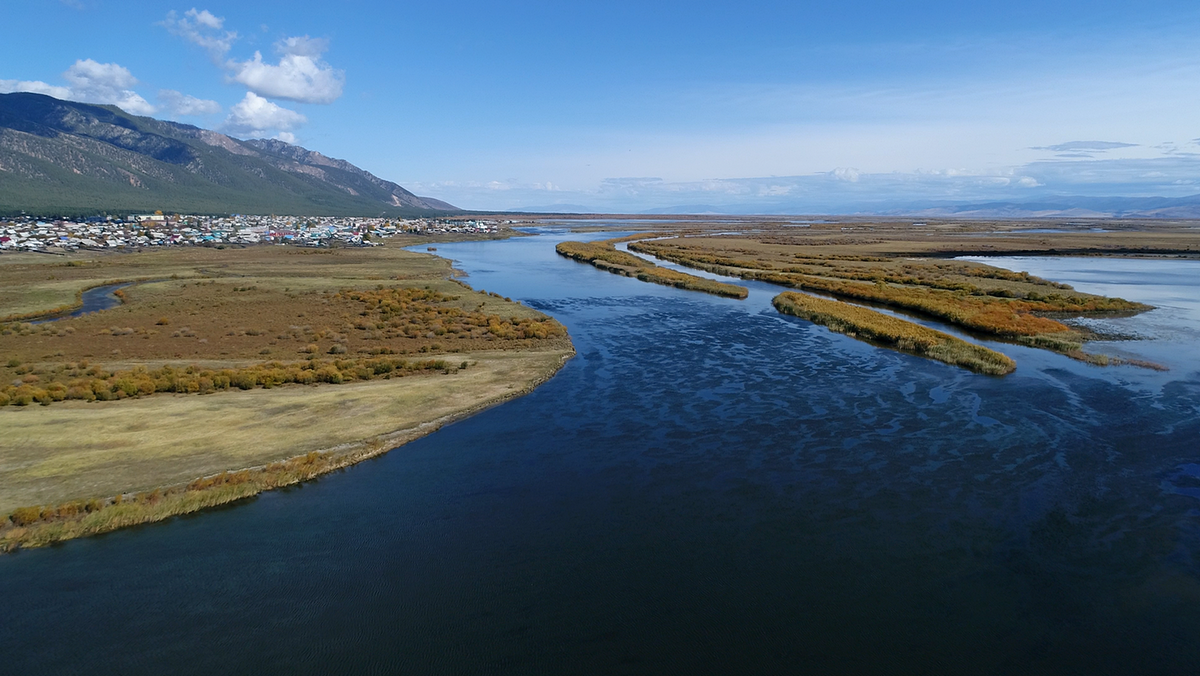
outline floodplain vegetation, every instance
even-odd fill
[[[799,317],[827,327],[833,331],[921,356],[989,375],[1005,375],[1015,370],[1016,364],[1010,357],[984,347],[970,343],[936,330],[865,308],[838,301],[795,292],[783,292],[773,299],[773,305],[781,313]]]
[[[865,304],[888,307],[942,321],[975,334],[1055,351],[1097,365],[1123,363],[1121,359],[1082,351],[1083,343],[1096,337],[1088,331],[1061,321],[1070,317],[1126,316],[1153,309],[1141,303],[1078,292],[1067,285],[978,263],[930,257],[914,258],[911,241],[905,240],[902,253],[888,254],[885,240],[870,240],[871,248],[853,239],[772,235],[755,237],[736,236],[694,237],[631,242],[630,249],[679,264],[730,276],[761,281]],[[1142,362],[1126,362],[1153,367]]]
[[[555,372],[573,351],[564,328],[552,319],[497,294],[474,290],[457,280],[447,260],[394,248],[321,250],[261,246],[248,248],[167,250],[142,253],[78,253],[65,256],[7,255],[0,257],[0,543],[0,552],[163,518],[316,476],[381,450],[369,446],[400,428],[458,415],[522,393]],[[108,310],[41,323],[32,320],[77,309],[81,291],[117,280],[138,282],[117,292],[122,304]],[[329,434],[295,422],[314,416],[339,417]],[[146,444],[136,432],[162,417],[172,419]],[[290,435],[291,428],[304,428],[322,445],[314,447]],[[226,424],[227,439],[196,427]],[[357,414],[341,410],[349,401],[361,401]]]
[[[683,289],[699,291],[725,297],[743,299],[748,296],[748,288],[720,282],[661,267],[635,255],[616,249],[615,244],[650,235],[634,235],[636,236],[591,242],[561,242],[555,248],[560,255],[593,265],[599,269],[649,282]]]

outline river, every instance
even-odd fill
[[[1196,346],[1200,278],[1192,261],[1131,261],[1119,276],[1104,259],[1041,261],[1037,274],[1164,306],[1157,316],[1107,321],[1148,338],[1114,346],[1168,364],[1168,373],[1130,367],[1098,368],[1027,347],[987,342],[1017,360],[1018,371],[1000,379],[867,345],[771,309],[772,286],[752,282],[748,300],[727,299],[639,282],[556,256],[556,241],[615,236],[543,230],[536,237],[438,245],[438,255],[453,258],[474,287],[514,297],[565,323],[580,353],[556,377],[526,397],[498,406],[376,459],[309,483],[209,512],[0,558],[0,648],[4,669],[23,674],[155,673],[674,674],[788,673],[1173,674],[1200,671],[1200,353]]]

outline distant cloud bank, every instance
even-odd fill
[[[491,209],[552,211],[768,214],[872,213],[894,210],[923,209],[935,205],[976,202],[1028,202],[1063,196],[1182,197],[1200,193],[1200,156],[1184,155],[1148,159],[1042,160],[1004,171],[976,172],[961,170],[879,173],[864,173],[848,167],[808,175],[674,182],[652,177],[604,179],[592,188],[566,189],[556,185],[513,181],[414,183],[409,187],[469,209]]]

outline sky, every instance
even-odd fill
[[[1180,197],[1200,193],[1200,3],[1171,0],[971,3],[943,1],[775,2],[576,1],[461,2],[210,2],[196,5],[128,0],[5,0],[0,92],[35,91],[219,130],[239,138],[276,137],[355,164],[409,189],[468,209],[557,209],[618,212],[842,213],[958,202],[1035,201],[1055,195]]]

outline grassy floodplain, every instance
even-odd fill
[[[1083,234],[1079,242],[1038,233],[1036,239],[1015,234],[992,235],[969,230],[970,237],[956,237],[957,231],[882,225],[813,229],[797,233],[795,228],[764,229],[754,235],[693,236],[631,243],[630,249],[688,266],[731,276],[759,280],[854,301],[892,307],[945,322],[977,334],[1043,348],[1098,365],[1123,363],[1116,358],[1084,352],[1083,344],[1098,336],[1062,320],[1072,317],[1123,316],[1153,309],[1143,304],[1079,292],[1068,285],[979,263],[945,259],[945,253],[970,253],[982,250],[1003,253],[1041,251],[1045,256],[1062,252],[1058,247],[1075,252],[1092,251],[1093,255],[1117,255],[1138,241],[1123,233],[1116,242],[1104,242],[1094,233]],[[1188,251],[1196,233],[1180,232],[1159,240],[1158,246],[1174,255]],[[975,251],[960,250],[969,242]]]
[[[896,348],[902,351],[926,357],[988,375],[1004,375],[1012,372],[1017,366],[1011,358],[982,346],[975,345],[941,332],[865,308],[796,292],[784,292],[773,299],[773,306],[782,313],[800,317],[827,327],[836,332]]]
[[[684,289],[694,290],[721,296],[742,299],[748,297],[748,288],[719,282],[661,267],[637,256],[616,249],[615,244],[653,235],[635,235],[630,237],[592,242],[562,242],[555,247],[560,255],[590,264],[600,269],[648,282]]]
[[[391,247],[321,250],[260,246],[220,250],[199,248],[125,253],[0,256],[0,422],[0,550],[36,545],[158,519],[233,500],[330,471],[384,451],[478,409],[520,394],[553,375],[573,350],[562,326],[550,318],[495,294],[473,290],[454,279],[448,261]],[[24,321],[33,313],[71,307],[80,290],[114,279],[147,281],[124,289],[123,304],[110,310],[37,325]]]

